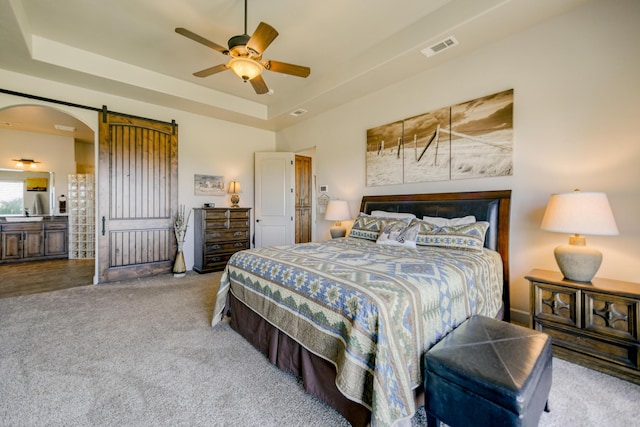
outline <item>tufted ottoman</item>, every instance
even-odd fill
[[[430,427],[436,419],[452,426],[537,426],[542,412],[545,408],[552,382],[552,364],[551,339],[545,334],[523,327],[482,316],[473,316],[453,331],[426,353],[425,360],[425,407]]]

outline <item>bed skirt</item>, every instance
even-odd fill
[[[334,365],[310,352],[262,318],[229,293],[228,303],[231,311],[231,321],[230,326],[267,357],[277,367],[302,379],[305,390],[310,394],[327,403],[348,420],[355,427],[368,426],[370,418],[370,411],[363,406],[346,398],[337,388],[335,384],[336,371]]]
[[[231,316],[230,326],[257,349],[267,357],[269,361],[283,371],[290,373],[302,379],[304,388],[308,393],[327,403],[351,423],[352,427],[364,427],[370,424],[371,413],[368,409],[360,404],[346,398],[338,389],[335,384],[336,372],[333,364],[310,352],[290,337],[272,325],[241,302],[231,292],[228,294],[227,309]],[[424,404],[424,395],[422,387],[416,391],[416,408]],[[503,319],[503,309],[496,318]]]

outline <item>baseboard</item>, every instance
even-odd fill
[[[511,309],[510,312],[510,319],[511,323],[513,323],[528,327],[529,327],[530,321],[530,317],[529,312],[527,312],[520,310],[515,309]]]

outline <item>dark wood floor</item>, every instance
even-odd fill
[[[64,259],[63,260],[35,261],[0,265],[0,298],[6,298],[37,293],[53,291],[67,288],[92,284],[93,280],[95,259],[72,260]]]

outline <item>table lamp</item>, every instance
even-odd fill
[[[554,253],[557,264],[566,279],[581,282],[590,282],[600,267],[602,260],[602,253],[594,248],[586,246],[586,238],[582,235],[617,235],[618,231],[606,194],[598,192],[582,192],[575,190],[575,192],[551,195],[542,221],[541,228],[549,231],[575,234],[569,238],[569,244],[556,247]]]
[[[325,215],[325,219],[328,220],[336,221],[334,225],[330,230],[331,236],[332,238],[345,237],[346,233],[346,229],[342,226],[341,221],[345,220],[350,219],[350,214],[349,207],[347,201],[339,200],[330,200],[327,206]]]
[[[229,186],[228,193],[232,194],[230,200],[232,204],[231,207],[235,208],[239,207],[239,203],[240,197],[239,199],[238,193],[242,192],[240,183],[238,181],[234,180],[232,181],[231,181]]]

